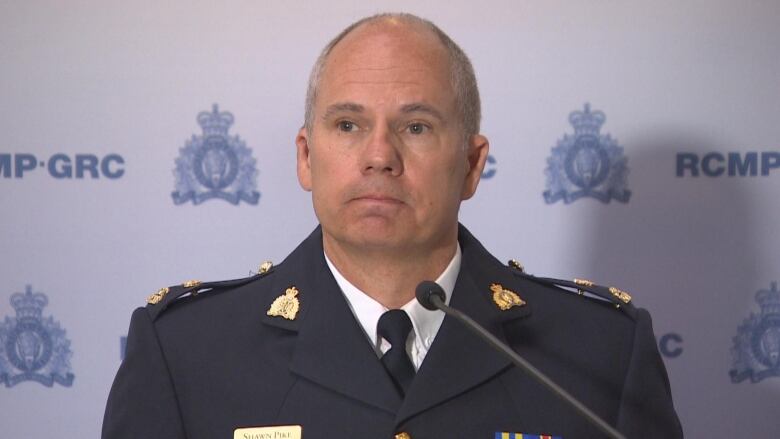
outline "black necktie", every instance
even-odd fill
[[[409,357],[406,351],[406,342],[409,334],[412,329],[412,323],[409,317],[405,311],[398,309],[386,311],[380,318],[378,322],[377,329],[379,335],[390,343],[391,347],[381,358],[382,363],[392,378],[402,397],[404,396],[415,375],[415,370]]]

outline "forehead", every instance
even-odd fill
[[[378,23],[369,23],[361,26],[349,33],[332,49],[325,64],[319,87],[319,95],[323,101],[328,101],[332,98],[338,99],[347,94],[387,90],[388,88],[403,93],[404,91],[421,96],[407,98],[450,100],[454,99],[448,53],[439,39],[432,31],[419,25],[400,22],[391,20]]]

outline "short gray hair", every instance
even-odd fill
[[[305,105],[305,126],[311,135],[314,119],[314,109],[319,89],[320,83],[328,57],[336,45],[351,32],[362,25],[387,19],[396,19],[408,23],[420,25],[425,29],[432,31],[439,39],[449,56],[451,75],[451,83],[456,96],[456,105],[460,114],[464,140],[475,134],[479,133],[481,114],[481,107],[479,93],[475,74],[470,60],[460,47],[445,33],[438,27],[430,21],[408,13],[380,13],[357,21],[346,28],[327,44],[318,57],[310,74]]]

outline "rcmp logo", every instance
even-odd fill
[[[211,112],[202,112],[197,115],[197,122],[202,127],[203,135],[199,136],[194,135],[180,151],[174,172],[176,179],[175,191],[171,195],[176,206],[191,201],[196,205],[213,198],[220,198],[236,205],[243,201],[253,205],[258,203],[260,193],[256,191],[256,163],[244,141],[237,136],[228,136],[228,130],[235,120],[230,112],[220,112],[215,103]]]
[[[0,325],[0,381],[8,388],[24,381],[35,381],[48,387],[52,386],[54,382],[69,388],[75,380],[69,362],[71,355],[70,342],[65,336],[65,332],[51,316],[43,319],[42,310],[49,303],[45,294],[32,292],[32,287],[27,285],[25,293],[16,293],[11,296],[10,303],[16,311],[16,318],[7,317]]]
[[[627,159],[623,154],[623,149],[609,134],[601,135],[599,130],[607,118],[602,111],[591,111],[590,105],[586,103],[583,111],[575,111],[569,114],[569,121],[574,128],[574,135],[565,134],[552,149],[552,154],[547,160],[548,166],[545,172],[547,179],[547,189],[543,194],[546,203],[551,204],[561,200],[568,204],[585,197],[591,197],[605,203],[615,200],[624,203],[628,203],[631,193],[627,188]]]
[[[749,317],[738,327],[737,334],[733,339],[734,345],[731,351],[734,357],[733,366],[729,373],[732,383],[738,383],[748,379],[754,383],[758,382],[766,378],[780,376],[780,293],[777,286],[777,282],[772,282],[769,290],[761,290],[756,293],[755,298],[760,307],[760,314],[751,313]]]

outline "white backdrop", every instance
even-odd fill
[[[762,313],[754,295],[780,279],[780,240],[776,232],[780,208],[780,149],[777,116],[780,112],[780,4],[776,1],[496,1],[362,2],[334,0],[327,2],[136,2],[60,1],[0,2],[0,340],[0,437],[97,437],[109,387],[120,361],[120,339],[126,332],[131,311],[157,288],[192,278],[210,280],[246,276],[267,258],[279,262],[316,225],[308,194],[299,189],[294,172],[294,135],[301,124],[307,75],[320,49],[335,34],[357,18],[385,10],[414,12],[437,23],[470,54],[479,80],[484,109],[483,132],[490,138],[494,175],[483,180],[476,198],[463,205],[461,219],[500,259],[519,258],[531,273],[562,278],[581,277],[622,287],[653,314],[657,336],[673,334],[663,346],[677,409],[688,437],[777,437],[780,376],[732,383],[733,352],[749,353],[751,346],[733,343],[739,327],[750,315]],[[188,140],[202,134],[195,117],[216,103],[236,118],[229,134],[241,136],[256,162],[258,203],[233,205],[220,199],[174,205],[175,161]],[[559,140],[574,133],[567,117],[586,103],[607,115],[600,134],[610,134],[627,157],[629,203],[603,203],[592,198],[545,204],[547,161]],[[16,371],[7,344],[19,319],[11,299],[29,287],[49,298],[38,323],[56,341],[68,340],[71,356],[56,350],[48,361],[70,359],[61,368],[75,375],[71,385],[46,386],[28,379],[9,386]],[[56,179],[48,166],[111,156],[122,157],[109,163],[108,174]],[[780,348],[780,297],[769,291],[765,308],[763,352]],[[728,154],[747,161],[755,151],[758,175],[728,175]],[[677,177],[678,154],[686,154],[710,165]],[[719,168],[706,154],[716,152],[727,158],[722,176],[704,175]],[[780,375],[778,361],[753,367],[755,372]]]

